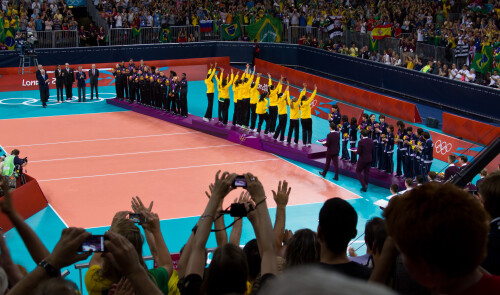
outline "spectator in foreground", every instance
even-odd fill
[[[351,262],[346,254],[349,241],[356,237],[357,232],[356,228],[358,216],[353,207],[345,200],[338,198],[333,198],[326,201],[321,209],[319,214],[318,237],[321,247],[321,251],[320,260],[321,264],[324,269],[336,271],[348,276],[365,280],[369,278],[371,273],[370,269],[355,262]]]
[[[484,179],[479,187],[479,196],[484,206],[485,210],[489,213],[490,221],[490,229],[488,237],[487,252],[486,259],[482,262],[482,267],[492,274],[496,275],[500,275],[500,172],[495,172],[484,178]]]
[[[485,273],[480,266],[486,254],[486,249],[489,226],[488,214],[477,200],[470,194],[450,184],[441,184],[429,183],[413,189],[401,197],[392,199],[384,213],[386,218],[387,230],[390,237],[386,241],[382,254],[383,259],[372,275],[371,280],[385,283],[392,264],[400,251],[403,257],[404,264],[412,278],[435,293],[444,294],[496,294],[500,288],[500,277]]]

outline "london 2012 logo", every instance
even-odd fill
[[[437,140],[434,145],[436,153],[444,155],[452,151],[453,145],[450,143],[444,142],[446,141]]]

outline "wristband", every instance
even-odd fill
[[[61,271],[50,264],[45,260],[43,260],[37,265],[43,268],[51,277],[57,277],[61,276]]]

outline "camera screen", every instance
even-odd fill
[[[129,219],[135,223],[140,223],[141,221],[141,217],[142,217],[140,213],[130,213],[129,215]]]
[[[244,176],[239,176],[235,178],[234,182],[234,186],[237,187],[246,187],[247,185],[246,181]]]
[[[102,235],[92,235],[83,242],[81,246],[80,252],[103,252],[105,251],[104,244],[104,236]]]

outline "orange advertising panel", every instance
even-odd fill
[[[500,128],[484,123],[467,118],[455,115],[448,113],[443,113],[443,132],[455,135],[466,139],[475,142],[482,144],[489,144],[493,140],[500,136]]]
[[[306,82],[308,89],[312,89],[316,83],[318,88],[318,92],[323,93],[329,96],[358,106],[405,120],[411,122],[418,123],[422,122],[418,110],[414,104],[362,89],[303,72],[261,60],[257,58],[255,62],[259,72],[265,73],[269,72],[274,77],[278,79],[282,75],[286,77],[292,83],[296,85],[301,85]]]

